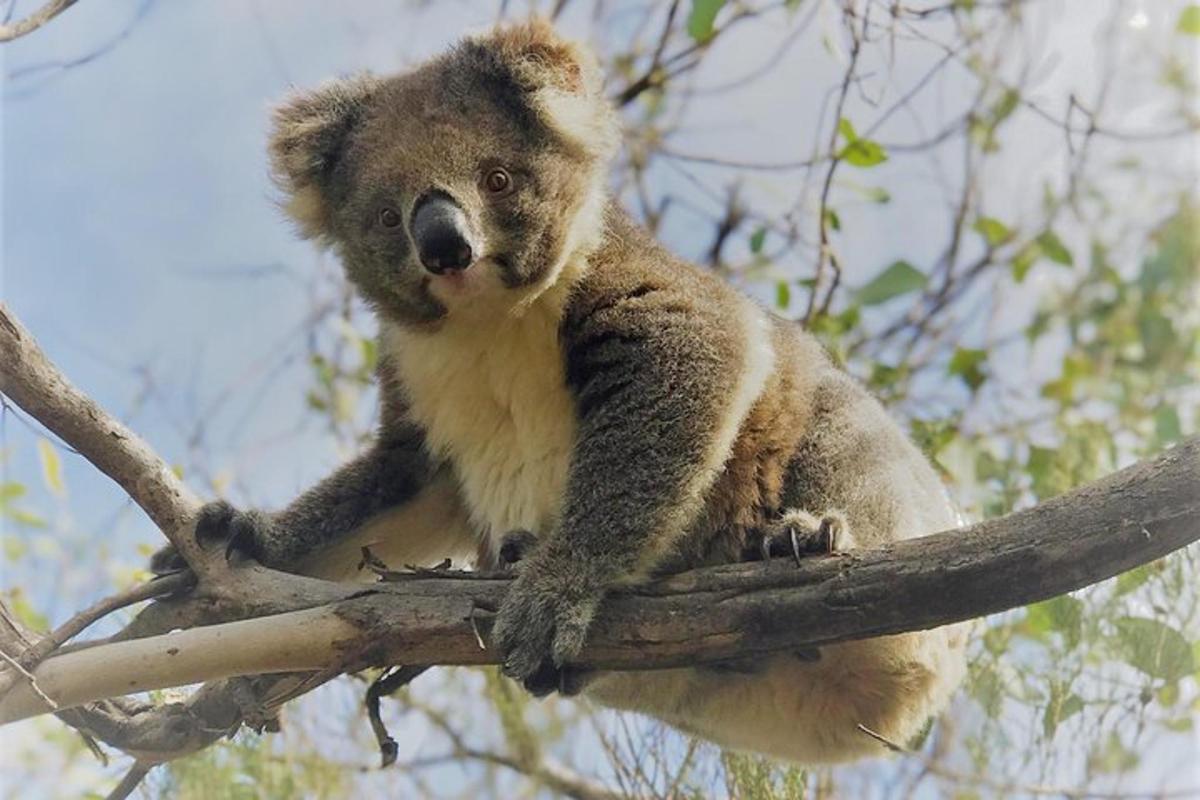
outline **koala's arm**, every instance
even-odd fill
[[[270,524],[264,527],[253,555],[269,566],[284,567],[295,563],[309,554],[323,550],[361,528],[375,518],[413,499],[432,479],[436,471],[424,449],[423,438],[419,430],[407,426],[398,430],[382,430],[370,449],[307,490],[284,509],[270,515]]]
[[[562,327],[568,383],[575,397],[578,427],[560,525],[523,565],[496,622],[495,639],[505,655],[505,672],[534,686],[577,653],[599,600],[612,585],[643,574],[665,555],[702,510],[703,496],[727,457],[740,422],[762,383],[770,358],[751,343],[753,320],[761,320],[760,312],[741,299],[722,295],[705,297],[670,286],[640,283],[578,302]]]
[[[456,493],[445,478],[445,471],[428,455],[422,431],[409,421],[381,364],[381,421],[377,437],[369,449],[306,491],[286,507],[276,512],[240,511],[223,501],[208,502],[201,510],[196,523],[196,536],[206,545],[224,544],[270,567],[332,578],[352,577],[363,544],[390,553],[389,566],[397,567],[429,558],[456,555],[466,549]],[[160,573],[184,566],[172,547],[155,554],[151,568]]]

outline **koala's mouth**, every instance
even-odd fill
[[[447,302],[454,304],[470,297],[491,295],[524,286],[525,282],[516,267],[510,254],[489,254],[477,258],[463,269],[447,269],[434,273],[427,271],[422,281],[422,289],[441,305]]]

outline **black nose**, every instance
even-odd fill
[[[418,202],[414,210],[410,230],[422,265],[431,272],[439,275],[451,270],[464,270],[472,264],[473,253],[466,231],[466,218],[460,207],[449,197],[439,192],[428,195]]]

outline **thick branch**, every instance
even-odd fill
[[[606,602],[579,663],[612,670],[676,667],[711,660],[930,628],[1016,607],[1087,586],[1163,556],[1200,538],[1200,440],[1198,436],[1159,456],[1030,509],[961,529],[897,543],[887,548],[813,559],[798,567],[789,560],[697,570],[624,591]],[[506,579],[457,573],[448,577],[419,577],[368,587],[341,600],[314,608],[96,647],[47,659],[34,673],[41,689],[63,707],[131,692],[241,674],[320,669],[352,670],[379,664],[496,664],[498,653],[480,648],[477,631],[486,632],[490,613],[502,601]],[[19,685],[0,701],[0,723],[50,710],[26,685]]]
[[[193,565],[202,560],[191,537],[180,535],[200,505],[198,499],[144,441],[80,391],[49,361],[32,336],[8,310],[4,304],[0,304],[0,391],[120,485]]]

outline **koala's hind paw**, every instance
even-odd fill
[[[756,533],[747,546],[748,556],[752,559],[766,560],[773,557],[790,555],[799,563],[805,555],[835,553],[854,547],[853,540],[844,516],[838,512],[827,512],[819,517],[803,510],[789,509],[782,514],[780,518]]]

